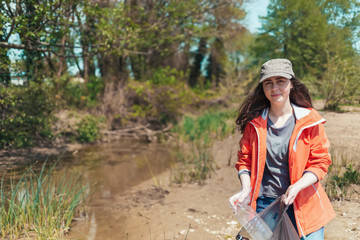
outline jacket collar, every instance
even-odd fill
[[[296,119],[299,120],[304,117],[305,117],[310,114],[311,110],[306,108],[300,107],[292,103],[291,104],[294,111],[294,114]],[[262,119],[265,120],[266,120],[268,115],[269,109],[269,107],[268,107],[264,109],[261,115]]]
[[[325,121],[315,110],[298,106],[292,103],[291,102],[292,108],[293,108],[295,117],[297,122],[299,122],[299,121],[303,123],[314,122],[319,121],[321,118],[324,122]],[[269,106],[262,111],[262,112],[260,116],[252,120],[251,122],[257,125],[264,126],[266,126],[267,119],[269,111]]]

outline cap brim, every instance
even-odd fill
[[[265,75],[260,79],[260,83],[267,79],[271,77],[279,76],[289,79],[293,78],[292,77],[292,75],[290,74],[285,73],[281,72],[272,72],[274,73],[270,73]]]

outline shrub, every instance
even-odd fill
[[[78,129],[77,128],[78,136],[78,140],[83,143],[90,143],[95,141],[99,139],[101,135],[100,134],[100,123],[101,119],[98,118],[90,115],[86,115],[77,125]]]
[[[54,107],[53,102],[49,95],[49,91],[48,86],[31,83],[27,86],[20,86],[0,87],[0,116],[1,120],[0,129],[0,148],[12,147],[17,148],[29,146],[36,140],[51,139],[52,135],[50,128],[50,124]]]
[[[178,117],[182,114],[183,107],[190,103],[192,98],[189,90],[186,84],[180,81],[173,83],[173,80],[171,80],[172,85],[161,85],[162,81],[156,80],[154,84],[151,79],[146,82],[130,81],[128,84],[126,89],[127,93],[128,110],[130,113],[130,117],[134,119],[141,119],[148,121],[156,122],[162,124],[169,122],[176,122]]]
[[[87,82],[83,82],[77,81],[70,77],[65,75],[60,78],[54,81],[54,86],[55,94],[60,104],[64,104],[78,108],[91,107],[96,106],[98,99],[104,88],[104,84],[101,78],[94,77],[90,77]]]

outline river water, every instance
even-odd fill
[[[123,196],[128,189],[150,178],[163,172],[168,169],[172,160],[172,156],[168,147],[164,145],[155,143],[147,143],[129,140],[87,146],[73,153],[68,153],[61,156],[53,174],[62,174],[64,170],[73,172],[82,175],[86,183],[92,186],[90,195],[86,210],[86,214],[78,216],[72,225],[72,229],[66,239],[84,239],[88,240],[101,239],[120,239],[117,237],[125,229],[122,229],[124,219],[121,218],[119,212],[121,208],[115,209],[117,203],[116,199]],[[40,168],[42,163],[39,164],[33,168]]]
[[[75,222],[68,239],[85,239],[89,240],[98,239],[118,239],[117,237],[123,231],[122,227],[124,219],[121,219],[119,212],[119,208],[115,205],[116,199],[122,196],[126,190],[168,169],[170,165],[172,157],[169,148],[162,144],[138,142],[134,141],[121,141],[117,142],[107,143],[85,147],[75,155],[68,155],[63,157],[65,165],[82,174],[88,183],[93,185],[93,192],[90,199],[86,215]]]

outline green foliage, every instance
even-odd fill
[[[6,51],[5,49],[1,49],[0,47],[0,83],[6,85],[8,85],[10,82],[10,70],[9,65],[10,67],[10,60],[8,55],[7,57]],[[1,32],[1,26],[0,29],[0,36],[2,35]],[[2,37],[0,37],[0,41],[2,41]]]
[[[260,33],[251,47],[251,54],[254,66],[273,58],[287,58],[292,61],[295,74],[301,80],[305,80],[313,96],[325,98],[326,102],[325,108],[329,110],[338,110],[340,103],[345,101],[349,102],[354,101],[354,97],[359,95],[358,75],[359,53],[355,47],[354,42],[358,41],[360,14],[360,2],[355,0],[315,0],[271,0],[268,9],[268,15],[262,18],[263,25]]]
[[[190,103],[194,96],[185,83],[181,81],[182,73],[174,69],[164,68],[166,69],[158,69],[150,79],[144,82],[134,81],[130,81],[127,85],[127,92],[129,105],[130,117],[149,120],[156,120],[161,124],[169,122],[176,122],[178,117],[179,117],[184,106]]]
[[[351,12],[356,12],[356,1],[348,1],[352,4],[342,4],[343,1],[333,0],[326,1],[300,0],[271,0],[268,9],[268,15],[263,18],[263,23],[262,30],[252,49],[257,64],[271,58],[282,57],[288,58],[293,62],[295,73],[301,78],[308,74],[316,76],[321,76],[326,68],[328,57],[337,54],[341,54],[340,58],[346,58],[356,53],[352,43],[356,36],[352,35],[353,31],[359,19],[358,14],[351,14]],[[339,25],[340,18],[344,23]]]
[[[17,239],[21,237],[27,237],[32,233],[36,234],[36,239],[58,239],[68,232],[76,210],[88,195],[89,190],[89,186],[84,184],[82,178],[73,174],[64,174],[60,177],[55,177],[53,173],[53,169],[55,165],[46,172],[45,163],[39,173],[34,172],[31,167],[23,174],[19,180],[10,179],[10,182],[7,186],[3,176],[1,182],[1,187],[0,192],[1,196],[0,223],[1,227],[0,236],[3,239]]]
[[[345,197],[347,193],[348,189],[351,184],[360,184],[360,173],[359,169],[354,169],[351,163],[350,165],[346,167],[346,171],[344,172],[343,176],[336,175],[332,175],[328,183],[327,190],[328,194],[332,197],[334,198],[338,198]]]
[[[94,77],[90,77],[87,82],[80,81],[76,78],[72,78],[67,75],[65,75],[60,78],[54,81],[54,89],[56,98],[59,105],[64,105],[81,109],[85,108],[89,108],[93,107],[97,105],[102,92],[104,87],[104,83],[101,78]]]
[[[49,89],[45,86],[32,83],[26,87],[0,87],[0,114],[1,118],[0,131],[0,148],[12,147],[16,148],[29,146],[36,140],[50,140],[52,137],[50,126],[54,106],[49,94]]]
[[[346,59],[342,59],[336,56],[328,60],[326,70],[321,80],[317,82],[317,86],[321,91],[322,95],[326,101],[325,102],[325,109],[334,111],[339,110],[339,106],[341,102],[347,100],[352,103],[354,103],[356,97],[359,93],[360,79],[360,74],[359,65],[360,59],[350,58]]]
[[[174,68],[171,68],[168,66],[164,68],[159,68],[155,71],[153,75],[150,79],[149,81],[153,84],[156,85],[166,85],[173,86],[177,84],[178,79],[182,79],[185,77],[184,76],[183,72],[179,71]]]
[[[350,164],[347,168],[346,166],[346,171],[342,177],[338,176],[333,176],[331,180],[331,183],[341,188],[349,186],[351,184],[359,184],[360,182],[360,172],[357,170],[352,168],[354,167]]]
[[[246,16],[242,6],[243,2],[238,0],[232,0],[220,2],[187,0],[181,1],[138,1],[134,2],[122,1],[57,1],[20,1],[10,0],[0,6],[0,41],[4,43],[10,39],[19,39],[19,43],[13,43],[16,48],[24,50],[19,63],[19,72],[25,72],[27,81],[41,82],[53,86],[56,92],[53,92],[58,106],[79,108],[94,107],[99,99],[103,97],[101,111],[112,114],[109,119],[113,117],[122,124],[132,120],[150,121],[162,124],[175,120],[181,115],[182,107],[192,102],[193,97],[186,85],[187,77],[193,58],[192,48],[200,38],[204,38],[206,47],[204,55],[210,52],[211,58],[208,70],[208,77],[203,86],[212,86],[211,79],[222,80],[224,71],[219,75],[216,69],[223,69],[227,61],[227,50],[236,51],[234,47],[245,31],[240,21]],[[131,88],[130,97],[123,93],[130,77],[145,84]],[[74,72],[86,81],[86,84],[72,82],[70,77]],[[5,70],[10,68],[4,56],[0,62]],[[8,49],[6,45],[0,55],[8,56]],[[95,73],[100,73],[102,79],[95,79]],[[196,67],[200,73],[203,62]],[[108,103],[113,101],[119,104]]]
[[[223,138],[231,132],[231,129],[228,124],[228,120],[233,118],[234,112],[230,111],[221,112],[223,111],[218,111],[216,112],[208,112],[196,118],[194,118],[187,116],[184,117],[183,123],[175,127],[174,126],[174,131],[179,134],[187,141],[194,141],[202,139],[207,142],[212,138]]]
[[[360,169],[358,163],[358,157],[355,151],[351,150],[345,146],[338,147],[332,148],[331,152],[332,160],[332,165],[328,168],[327,180],[325,184],[325,189],[330,198],[339,199],[343,199],[347,197],[352,194],[351,184],[360,184]]]
[[[221,64],[225,52],[221,50],[226,46],[233,46],[233,42],[240,38],[244,31],[241,21],[245,16],[245,12],[242,6],[243,2],[238,0],[228,0],[220,3],[208,0],[204,1],[187,0],[179,1],[141,1],[137,2],[117,1],[94,2],[89,0],[63,1],[20,1],[10,0],[0,6],[0,42],[6,42],[14,35],[18,36],[22,44],[15,47],[24,50],[23,59],[25,71],[28,79],[40,81],[47,77],[58,77],[70,73],[67,64],[77,68],[81,76],[86,79],[95,75],[96,70],[100,70],[101,75],[117,79],[119,71],[126,77],[132,75],[138,80],[146,78],[158,68],[168,66],[187,71],[192,57],[191,48],[199,38],[211,36],[208,41],[212,59],[217,63],[213,65],[214,69]],[[220,47],[214,44],[213,38],[222,42]],[[46,57],[45,52],[50,52],[52,57]],[[117,67],[106,67],[112,64]],[[4,48],[5,56],[8,48]]]
[[[0,30],[3,30],[5,42],[15,36],[19,39],[24,46],[17,46],[23,50],[22,55],[22,60],[25,66],[23,70],[26,74],[27,81],[32,81],[41,82],[46,75],[48,77],[55,72],[61,73],[65,70],[64,65],[66,65],[65,55],[68,55],[65,49],[56,47],[56,45],[74,45],[68,41],[75,40],[67,36],[70,32],[70,27],[73,15],[69,13],[74,11],[79,1],[35,1],[31,0],[27,1],[19,1],[9,0],[1,3],[0,12]],[[45,47],[49,51],[55,53],[53,57],[46,58],[43,51]]]
[[[80,121],[77,125],[78,129],[77,130],[78,136],[78,140],[83,143],[90,143],[95,141],[99,139],[101,135],[100,132],[100,123],[101,119],[98,118],[90,115],[88,115],[83,118]]]

